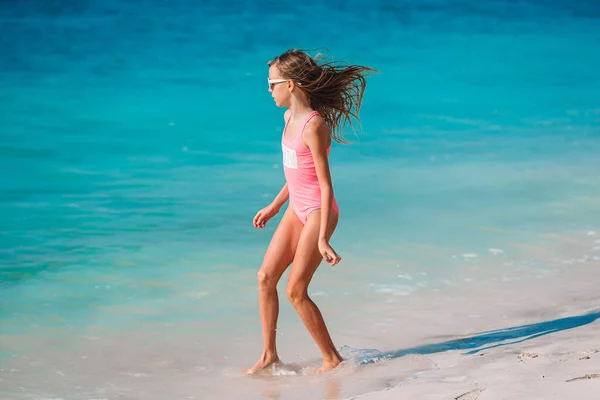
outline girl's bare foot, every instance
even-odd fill
[[[247,375],[251,375],[257,372],[265,369],[276,363],[281,362],[276,354],[267,354],[263,353],[261,357],[253,367],[244,371]]]
[[[335,360],[328,361],[324,361],[321,367],[319,368],[315,371],[317,374],[327,372],[334,369],[335,368],[342,362],[342,359],[333,359]]]

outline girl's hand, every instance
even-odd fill
[[[275,216],[280,210],[272,205],[268,205],[268,206],[258,211],[253,220],[253,227],[261,229],[265,227],[268,220]]]
[[[329,263],[334,266],[341,261],[341,258],[329,244],[327,240],[321,239],[318,243],[318,247],[319,251],[327,263]]]

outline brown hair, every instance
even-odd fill
[[[283,77],[294,81],[303,92],[307,94],[311,108],[318,112],[324,119],[331,133],[332,139],[339,143],[347,143],[340,129],[341,123],[346,121],[354,131],[352,116],[360,123],[358,116],[366,83],[365,76],[376,71],[372,68],[331,61],[322,61],[326,58],[312,58],[302,50],[292,49],[283,53],[268,63],[269,67],[276,64]]]

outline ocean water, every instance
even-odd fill
[[[329,159],[342,217],[331,243],[344,259],[335,269],[322,265],[310,289],[324,313],[337,345],[350,350],[348,357],[357,361],[389,349],[369,335],[365,314],[384,320],[395,301],[409,301],[424,291],[441,291],[468,282],[532,279],[600,259],[600,7],[592,1],[374,1],[286,2],[70,0],[4,2],[0,8],[0,333],[0,398],[13,399],[307,398],[346,398],[375,390],[372,380],[355,380],[342,391],[337,380],[309,377],[305,369],[319,365],[320,355],[292,308],[282,300],[280,322],[280,352],[293,365],[256,381],[238,373],[255,362],[261,348],[255,275],[279,217],[259,232],[251,227],[252,216],[275,196],[283,184],[280,142],[283,110],[276,108],[266,88],[267,61],[291,47],[331,53],[337,59],[374,67],[380,72],[370,77],[361,112],[362,130],[349,145],[334,145]],[[387,367],[406,375],[432,367],[407,358]]]

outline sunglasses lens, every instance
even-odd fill
[[[269,78],[268,83],[269,90],[273,91],[276,84],[281,83],[287,81],[283,79],[279,79],[271,80]]]

